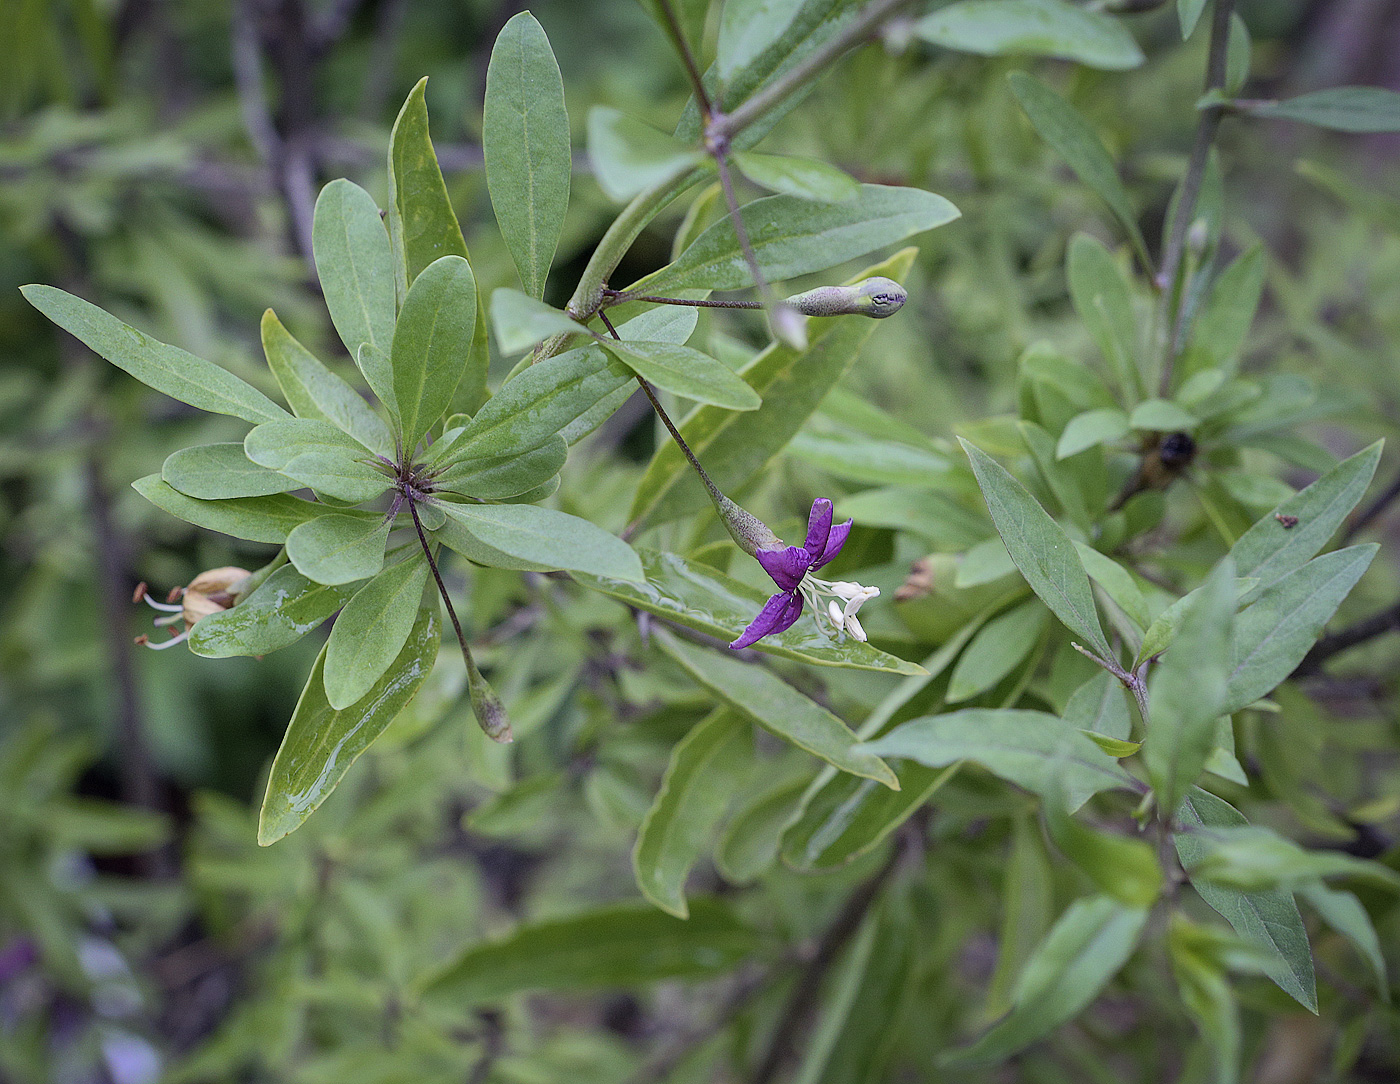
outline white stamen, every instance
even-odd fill
[[[867,642],[867,636],[859,620],[853,615],[847,617],[845,623],[848,630],[858,641]]]
[[[175,604],[159,603],[153,600],[149,594],[143,594],[142,598],[152,608],[160,611],[177,613],[181,612],[183,608],[181,604]]]
[[[866,586],[849,581],[826,581],[808,574],[799,582],[798,589],[813,611],[813,619],[819,630],[840,643],[848,632],[863,643],[866,639],[865,632],[855,614],[865,602],[880,595],[879,588]]]

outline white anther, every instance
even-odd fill
[[[846,616],[845,625],[846,629],[860,642],[867,642],[867,636],[860,622],[854,615]]]

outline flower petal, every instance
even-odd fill
[[[812,564],[812,556],[802,547],[790,546],[783,549],[759,550],[755,556],[764,569],[783,591],[791,591],[795,589]]]
[[[813,502],[809,516],[809,524],[804,547],[807,553],[814,559],[826,548],[833,518],[833,503],[827,498],[818,498]]]
[[[824,547],[811,563],[810,568],[817,569],[834,559],[839,553],[846,542],[852,528],[853,520],[849,519],[843,523],[835,525],[831,528]]]
[[[765,636],[786,630],[797,620],[803,609],[802,597],[791,590],[772,595],[754,620],[737,639],[730,644],[731,649],[737,650],[749,646]]]

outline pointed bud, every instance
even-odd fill
[[[469,652],[466,656],[470,699],[475,717],[482,731],[492,740],[501,743],[513,742],[513,734],[504,704],[476,666]]]
[[[876,276],[851,286],[824,286],[787,298],[783,304],[791,306],[806,316],[827,317],[846,315],[863,315],[877,319],[883,319],[899,311],[907,299],[907,291],[898,283],[884,277]]]
[[[750,556],[756,556],[760,550],[782,548],[785,544],[766,524],[721,493],[711,485],[710,490],[711,498],[727,530],[736,543]]]
[[[770,327],[776,340],[797,351],[804,351],[808,344],[805,316],[794,306],[785,301],[775,304],[770,313]]]

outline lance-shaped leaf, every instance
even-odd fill
[[[1254,594],[1268,587],[1281,577],[1301,567],[1323,549],[1364,495],[1374,475],[1382,450],[1382,442],[1378,441],[1333,467],[1311,484],[1258,521],[1235,543],[1230,552],[1240,576],[1257,578],[1259,582]]]
[[[945,1056],[944,1064],[977,1065],[1001,1061],[1075,1017],[1094,1000],[1132,955],[1149,914],[1147,909],[1128,906],[1103,895],[1076,900],[1064,913],[1028,961],[1013,990],[1011,1011],[973,1045]]]
[[[381,571],[354,595],[337,619],[328,640],[324,669],[326,699],[333,709],[343,709],[360,700],[384,675],[400,653],[415,623],[428,573],[428,565],[421,552],[415,552],[405,559]]]
[[[1265,973],[1285,992],[1311,1011],[1317,1012],[1317,1002],[1314,969],[1307,933],[1291,892],[1277,889],[1255,892],[1243,892],[1202,881],[1192,884],[1203,900],[1222,915],[1240,936],[1266,953]],[[1174,835],[1175,849],[1184,867],[1189,870],[1207,851],[1206,841],[1188,830],[1192,828],[1229,828],[1247,825],[1247,819],[1224,800],[1194,787],[1177,811],[1176,820],[1185,830]]]
[[[1130,430],[1129,417],[1119,408],[1099,408],[1078,414],[1066,424],[1056,445],[1056,458],[1062,460],[1089,448],[1115,441],[1127,435]]]
[[[1325,625],[1372,562],[1378,548],[1374,543],[1349,548],[1320,556],[1276,582],[1237,617],[1233,661],[1229,674],[1222,714],[1234,713],[1272,691],[1292,673],[1321,634]]]
[[[1124,688],[1114,676],[1106,671],[1101,671],[1077,689],[1067,703],[1062,717],[1077,728],[1099,734],[1114,740],[1127,742],[1131,735],[1131,720]]]
[[[662,342],[604,340],[601,345],[615,358],[651,384],[685,398],[733,411],[757,410],[761,403],[759,395],[743,378],[719,361],[691,347]]]
[[[847,773],[876,780],[893,789],[898,789],[897,777],[885,764],[861,745],[843,721],[763,668],[683,643],[671,634],[659,628],[652,633],[657,644],[697,682],[772,733]]]
[[[197,526],[249,541],[280,544],[286,542],[291,531],[324,513],[325,505],[284,494],[255,497],[214,500],[203,500],[183,495],[153,474],[133,482],[132,487],[150,502],[168,513]]]
[[[960,657],[951,677],[946,698],[947,703],[959,703],[990,689],[1019,666],[1039,641],[1046,624],[1046,609],[1036,600],[1030,599],[1000,615],[979,630]]]
[[[320,284],[333,324],[351,357],[358,359],[362,345],[369,343],[387,352],[393,336],[397,309],[394,264],[388,235],[374,199],[362,188],[343,178],[328,183],[317,200],[313,220],[313,252]],[[382,390],[370,381],[375,393],[383,397]]]
[[[97,306],[64,291],[45,285],[28,285],[20,288],[27,301],[51,320],[101,356],[158,392],[203,410],[233,416],[255,424],[289,417],[286,412],[248,383],[219,366],[173,346],[160,342],[115,318]]]
[[[259,818],[258,844],[267,847],[296,829],[329,795],[351,765],[415,695],[434,666],[440,639],[440,622],[435,608],[420,610],[409,637],[389,669],[361,699],[339,711],[327,702],[324,685],[325,648],[318,658],[300,698],[272,766]]]
[[[843,202],[856,198],[860,193],[860,184],[840,169],[818,160],[782,155],[761,154],[750,150],[733,154],[734,164],[750,181],[773,192],[821,202]]]
[[[809,772],[804,770],[800,777],[780,777],[740,807],[723,830],[715,848],[715,864],[726,879],[736,884],[746,884],[756,879],[769,869],[776,859],[783,835],[808,784]]]
[[[261,327],[262,342],[268,363],[285,397],[298,417],[324,421],[334,424],[376,454],[392,457],[395,451],[394,438],[385,422],[351,386],[325,366],[286,330],[272,310],[264,312]]]
[[[1110,15],[1077,7],[1062,0],[962,0],[927,15],[915,23],[915,33],[924,40],[946,48],[986,56],[1022,55],[1055,57],[1106,70],[1125,70],[1140,66],[1145,58],[1133,37],[1121,23]]]
[[[166,483],[186,496],[207,500],[266,496],[298,488],[299,484],[288,476],[249,461],[242,443],[220,443],[183,448],[169,455],[162,466],[161,477]]]
[[[1184,41],[1190,37],[1206,5],[1206,0],[1177,0],[1177,10],[1182,39]]]
[[[1319,882],[1303,885],[1298,892],[1313,908],[1327,925],[1349,941],[1370,967],[1373,973],[1377,991],[1383,1001],[1389,1005],[1391,999],[1385,959],[1376,930],[1367,911],[1355,895],[1343,890],[1333,889]]]
[[[1069,809],[1075,810],[1094,794],[1106,789],[1142,789],[1140,785],[1081,730],[1050,714],[1028,710],[974,708],[938,715],[923,716],[905,722],[884,735],[865,744],[864,748],[882,757],[913,759],[928,767],[942,768],[961,760],[971,760],[996,775],[1043,797],[1058,793],[1061,787]]]
[[[645,575],[644,583],[575,574],[576,581],[629,605],[726,641],[737,639],[766,601],[767,595],[702,564],[691,562],[676,554],[646,549],[639,551]],[[753,650],[810,664],[914,675],[923,674],[923,668],[849,637],[839,644],[818,630],[813,622],[801,620],[785,631],[767,636],[753,646]]]
[[[607,106],[594,106],[589,111],[587,121],[588,150],[596,178],[604,193],[617,202],[627,201],[641,192],[680,174],[704,160],[702,152],[642,122]]]
[[[1142,754],[1160,809],[1175,809],[1198,779],[1216,745],[1216,719],[1222,715],[1234,632],[1235,591],[1233,562],[1228,557],[1217,565],[1182,618],[1175,637],[1149,682],[1150,718]]]
[[[769,196],[747,204],[740,212],[763,275],[771,281],[820,271],[952,221],[960,214],[944,197],[918,189],[865,184],[856,198],[841,203],[822,203],[787,195]],[[709,227],[678,259],[630,288],[658,294],[688,288],[735,290],[755,285],[731,222],[726,218]]]
[[[659,790],[641,826],[632,855],[633,871],[642,894],[660,909],[683,919],[689,915],[685,896],[685,881],[731,798],[732,792],[752,756],[752,744],[744,741],[751,729],[745,718],[730,708],[720,708],[700,722],[674,747]]]
[[[322,585],[307,578],[292,565],[285,565],[272,572],[265,581],[235,607],[202,618],[190,632],[189,647],[195,654],[212,658],[265,655],[294,643],[330,617],[348,601],[359,587],[359,583],[333,586]]]
[[[1287,100],[1239,103],[1239,108],[1252,116],[1301,122],[1324,128],[1352,133],[1400,132],[1400,93],[1381,87],[1357,86],[1343,86],[1307,93]]]
[[[414,280],[404,301],[393,336],[391,358],[394,390],[405,451],[410,451],[446,411],[469,358],[476,321],[476,284],[468,261],[451,254],[433,262]]]
[[[996,528],[1010,555],[1033,591],[1070,630],[1082,637],[1101,658],[1111,661],[1113,654],[1103,634],[1087,574],[1071,540],[1019,481],[982,451],[960,437]]]
[[[488,189],[497,221],[527,294],[541,298],[567,211],[571,176],[569,126],[561,73],[543,28],[528,11],[513,15],[496,38],[488,67],[484,103],[482,145]]]
[[[339,585],[370,577],[379,572],[383,565],[384,551],[391,525],[388,517],[375,515],[359,516],[342,513],[322,515],[293,529],[286,537],[288,559],[304,576],[324,585]]]
[[[809,346],[804,352],[775,342],[741,370],[742,379],[763,398],[763,405],[751,412],[736,413],[715,407],[700,407],[679,425],[683,435],[723,493],[741,489],[789,443],[854,363],[877,322],[853,317],[813,322],[809,328]],[[668,441],[656,452],[639,486],[628,518],[638,522],[662,523],[709,507],[709,498],[673,441]],[[885,261],[862,271],[848,282],[852,283],[877,275],[899,280],[906,277],[917,250],[906,248]]]
[[[445,967],[428,976],[422,984],[425,998],[458,1007],[497,1000],[518,992],[541,989],[562,991],[625,987],[666,979],[697,978],[726,972],[762,947],[757,933],[738,919],[728,906],[714,899],[691,900],[689,920],[683,921],[641,902],[617,905],[519,927],[504,939],[474,944]]]
[[[563,312],[527,295],[508,288],[500,288],[493,291],[491,299],[491,319],[498,346],[502,354],[507,356],[521,353],[547,338],[557,334],[587,333],[585,328]]]
[[[416,83],[400,111],[391,132],[388,156],[390,197],[387,218],[401,301],[409,286],[426,267],[446,254],[468,258],[468,251],[450,201],[431,141],[425,96],[427,77]],[[484,364],[484,359],[473,358],[473,364]]]
[[[265,423],[250,431],[244,442],[246,455],[253,462],[277,471],[327,496],[356,504],[371,500],[389,488],[391,479],[371,464],[372,454],[342,430],[325,422],[289,418],[283,421]]]
[[[556,435],[550,442],[521,453],[463,460],[444,470],[433,482],[434,489],[458,493],[484,500],[503,500],[524,494],[544,484],[559,472],[567,458],[567,446],[562,437]]]
[[[1092,828],[1082,823],[1065,809],[1065,794],[1060,791],[1047,796],[1042,808],[1049,834],[1060,851],[1078,866],[1100,890],[1130,907],[1148,908],[1155,902],[1162,889],[1163,877],[1154,848],[1143,839]]]
[[[1067,264],[1068,280],[1074,308],[1090,333],[1123,392],[1131,396],[1141,391],[1141,377],[1136,365],[1138,341],[1137,319],[1134,312],[1130,284],[1114,257],[1102,243],[1088,234],[1078,233],[1071,241]]]
[[[721,82],[727,82],[780,39],[804,4],[806,0],[726,0],[721,14],[716,51],[715,72]]]
[[[586,520],[554,510],[527,504],[482,505],[442,502],[440,506],[451,519],[488,546],[507,554],[541,566],[639,582],[645,578],[637,554],[623,541]]]
[[[1033,77],[1021,72],[1013,72],[1008,77],[1012,90],[1036,130],[1061,156],[1081,180],[1107,203],[1125,229],[1145,266],[1151,266],[1133,206],[1118,174],[1116,166],[1094,130],[1083,117],[1058,95]]]

